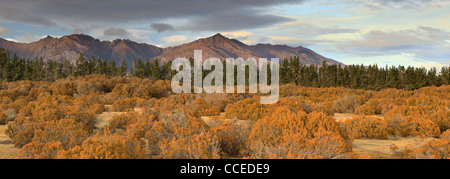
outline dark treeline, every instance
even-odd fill
[[[392,88],[412,90],[427,86],[438,86],[450,84],[450,67],[444,67],[439,71],[435,68],[427,69],[422,67],[418,68],[409,66],[407,67],[402,66],[380,67],[373,65],[366,66],[362,65],[353,65],[343,66],[334,64],[330,65],[324,61],[320,67],[316,65],[304,65],[300,63],[298,57],[288,59],[284,59],[280,65],[280,84],[293,83],[301,86],[314,87],[342,87],[358,89],[377,90],[388,88]]]
[[[385,67],[358,65],[338,65],[334,64],[330,65],[324,61],[322,65],[305,65],[300,63],[299,57],[293,57],[295,58],[285,59],[280,64],[280,84],[294,83],[297,85],[309,87],[342,87],[360,89],[378,90],[388,88],[392,88],[412,90],[427,86],[438,86],[450,84],[450,67],[444,67],[439,71],[435,68],[428,69],[422,68],[398,66]],[[88,60],[81,54],[74,64],[67,60],[58,61],[44,60],[42,58],[34,59],[19,58],[15,53],[12,58],[8,50],[0,48],[0,81],[4,80],[9,81],[30,80],[35,81],[53,81],[71,76],[82,76],[94,74],[100,74],[110,76],[131,76],[143,78],[149,78],[153,80],[170,80],[176,72],[171,70],[171,62],[160,64],[157,59],[151,60],[150,59],[144,60],[138,59],[134,61],[129,73],[127,64],[123,61],[118,64],[113,60],[107,61],[108,60],[92,57]],[[203,78],[212,70],[203,71]],[[246,69],[246,76],[248,79],[248,66]],[[190,57],[191,65],[194,60]]]
[[[57,61],[43,60],[43,58],[29,59],[21,58],[15,54],[11,57],[10,52],[0,47],[0,81],[4,80],[9,81],[29,80],[34,81],[53,81],[71,76],[83,76],[95,74],[98,74],[110,76],[134,76],[144,78],[150,78],[154,80],[164,79],[169,80],[173,74],[170,70],[171,62],[161,65],[155,60],[146,60],[145,64],[140,59],[132,61],[134,65],[131,68],[131,73],[127,72],[128,67],[124,60],[118,64],[113,60],[107,61],[108,60],[93,57],[86,59],[83,54],[80,54],[79,58],[73,63],[67,60]]]

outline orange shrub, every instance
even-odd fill
[[[27,144],[19,151],[18,156],[19,158],[34,159],[46,158],[45,159],[51,158],[55,158],[58,152],[72,148],[82,144],[84,140],[88,137],[88,132],[84,130],[83,124],[75,122],[74,120],[68,119],[63,119],[58,121],[49,121],[45,123],[44,130],[36,130],[33,137],[32,142]]]
[[[112,92],[113,93],[118,95],[122,97],[130,98],[133,97],[134,93],[138,90],[139,84],[140,83],[130,83],[126,84],[120,83],[122,84],[117,84],[114,88]]]
[[[73,96],[76,91],[76,85],[73,81],[67,80],[57,80],[51,84],[50,89],[52,91],[53,95],[60,95]]]
[[[28,119],[23,117],[19,117],[14,121],[9,124],[6,132],[8,136],[9,136],[16,147],[21,148],[27,144],[31,142],[34,137],[35,131],[44,128],[44,123],[42,122],[32,121]]]
[[[215,136],[208,132],[204,132],[191,134],[189,132],[185,133],[184,129],[178,129],[175,135],[172,139],[167,139],[159,143],[161,150],[160,157],[164,159],[220,159],[220,152],[219,141]],[[189,134],[191,135],[185,135]]]
[[[60,151],[56,157],[57,158],[80,159],[141,159],[146,158],[145,145],[145,141],[135,138],[130,135],[121,136],[116,134],[112,134],[107,128],[102,134],[98,133],[92,137],[86,139],[81,146],[77,146],[67,151]]]
[[[352,113],[356,110],[355,109],[359,107],[361,103],[360,102],[357,98],[358,97],[354,96],[347,95],[345,96],[340,98],[334,102],[334,110],[335,108],[336,112],[343,113]]]
[[[105,106],[102,104],[94,104],[89,110],[96,114],[100,114],[104,112],[105,110]]]
[[[224,157],[238,157],[243,155],[246,153],[247,147],[248,138],[250,131],[251,127],[251,123],[237,120],[228,120],[217,126],[210,129],[212,133],[216,135],[219,141],[219,145]]]
[[[417,148],[408,148],[400,149],[399,147],[395,146],[391,147],[396,157],[402,159],[450,159],[450,131],[445,131],[442,135],[440,139],[436,140],[431,140],[426,143],[422,146]]]
[[[93,95],[98,94],[100,93],[102,88],[102,84],[99,83],[101,82],[91,81],[78,80],[76,86],[76,88],[77,96],[88,95]]]
[[[26,145],[21,149],[19,151],[17,155],[18,159],[53,159],[57,156],[59,151],[64,151],[64,150],[60,142],[56,142],[42,143],[34,141]]]
[[[239,101],[233,104],[230,104],[226,107],[225,112],[225,117],[228,118],[233,118],[235,117],[241,120],[249,120],[256,121],[266,115],[268,111],[266,107],[266,105],[262,105],[259,100],[259,99],[255,98],[251,98],[249,99],[245,99],[241,101]]]
[[[445,126],[445,124],[441,122],[447,120],[440,118],[431,118],[432,115],[428,113],[434,113],[433,110],[425,106],[421,107],[398,106],[400,107],[396,107],[387,113],[384,117],[388,125],[388,132],[393,135],[402,135],[400,136],[416,135],[434,137],[440,136],[442,130],[438,124]]]
[[[151,130],[152,130],[154,125],[154,121],[156,120],[156,117],[152,115],[141,115],[139,116],[138,116],[135,122],[130,124],[126,129],[125,134],[128,135],[132,135],[133,137],[138,139],[145,138],[146,133]]]
[[[389,134],[396,135],[400,135],[404,137],[411,135],[427,136],[432,137],[436,137],[440,135],[441,133],[438,125],[431,121],[432,120],[417,118],[419,117],[413,117],[411,116],[407,117],[399,115],[396,116],[387,118],[385,118],[385,119],[388,126],[388,130]]]
[[[343,126],[344,130],[348,132],[352,138],[356,139],[361,138],[366,138],[387,139],[388,135],[387,126],[387,124],[384,120],[373,117],[366,116],[362,115],[359,115],[346,120],[343,122]]]
[[[205,116],[212,116],[219,115],[221,111],[219,110],[221,109],[216,106],[212,105],[208,103],[202,98],[198,98],[195,100],[190,104],[186,105],[186,107],[187,109],[192,111],[194,116],[198,117]]]
[[[446,110],[441,108],[436,111],[436,113],[430,115],[430,119],[440,127],[441,132],[446,132],[444,131],[450,130],[450,110]]]
[[[117,115],[114,115],[112,119],[110,121],[110,128],[113,129],[126,129],[130,124],[135,123],[137,119],[136,118],[133,114],[121,114]]]
[[[377,101],[369,101],[363,105],[356,108],[355,111],[356,114],[371,115],[382,114],[383,110],[383,107],[381,102]]]
[[[4,113],[0,113],[0,125],[3,125],[7,124],[7,119],[6,121],[7,117]]]
[[[112,104],[117,100],[120,98],[119,95],[112,93],[107,93],[109,94],[100,95],[99,98],[99,102],[103,104],[107,104],[111,105]]]
[[[136,100],[135,100],[131,98],[128,98],[124,99],[120,99],[114,102],[113,105],[114,109],[119,112],[122,112],[133,111],[136,104]]]
[[[249,145],[252,158],[334,158],[341,157],[348,151],[346,142],[341,134],[341,132],[333,118],[320,113],[315,112],[309,115],[302,111],[295,112],[284,106],[282,106],[275,109],[273,113],[257,121],[253,126],[249,136]]]
[[[209,156],[217,156],[213,153],[221,154],[216,149],[218,146],[217,140],[214,136],[201,146],[194,146],[200,141],[196,141],[196,137],[202,138],[211,136],[208,131],[208,127],[202,119],[187,116],[184,112],[176,112],[169,114],[163,114],[158,117],[160,121],[155,121],[150,130],[146,132],[145,137],[148,141],[149,151],[152,154],[154,158],[191,158],[194,156],[204,155]],[[197,148],[198,151],[190,151],[197,147],[206,147],[202,149]],[[207,134],[200,134],[202,133],[209,133]],[[208,151],[202,151],[204,150],[210,150]]]

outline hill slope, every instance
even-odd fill
[[[88,58],[93,56],[108,60],[113,59],[118,62],[125,60],[129,66],[133,59],[139,59],[156,58],[164,62],[180,57],[193,57],[194,50],[203,50],[203,58],[214,57],[222,59],[242,57],[243,59],[251,57],[258,58],[278,58],[282,59],[295,56],[299,56],[302,63],[307,64],[320,64],[324,61],[335,64],[340,64],[340,62],[324,57],[307,48],[301,47],[296,48],[282,45],[259,44],[251,46],[245,44],[237,40],[227,38],[219,34],[206,38],[200,39],[190,43],[183,44],[178,46],[165,48],[160,48],[156,46],[143,43],[138,43],[128,40],[101,41],[90,36],[82,34],[75,34],[56,38],[49,36],[36,42],[28,43],[17,43],[0,38],[0,47],[9,49],[11,53],[15,53],[20,56],[28,59],[41,58],[57,61],[65,58],[70,61],[74,61],[78,57],[78,53],[82,53]]]

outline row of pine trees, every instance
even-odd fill
[[[9,81],[29,80],[34,81],[53,81],[71,76],[83,76],[95,74],[98,74],[110,76],[134,76],[144,78],[150,78],[154,80],[158,80],[162,79],[169,80],[173,75],[170,69],[171,64],[167,63],[160,65],[157,60],[146,60],[145,63],[139,59],[134,61],[130,72],[127,64],[122,60],[118,65],[115,60],[106,61],[108,60],[93,57],[86,59],[84,55],[80,54],[76,61],[73,63],[65,59],[61,61],[44,60],[43,58],[29,59],[21,58],[15,54],[11,57],[10,52],[0,47],[0,81],[4,80]]]
[[[427,86],[433,86],[450,85],[450,67],[442,67],[439,72],[436,68],[427,69],[423,67],[418,68],[409,66],[408,67],[400,66],[397,67],[393,66],[378,67],[377,65],[371,65],[367,66],[361,65],[348,65],[344,66],[335,64],[329,65],[324,61],[320,67],[316,65],[304,65],[298,62],[301,60],[297,57],[285,59],[281,62],[280,69],[280,84],[293,83],[301,86],[314,87],[343,87],[356,89],[377,90],[388,88],[392,88],[412,90]]]
[[[427,69],[423,68],[398,66],[384,67],[379,67],[375,65],[363,66],[365,65],[339,65],[335,64],[329,65],[324,61],[322,65],[305,65],[301,63],[299,57],[293,57],[282,61],[280,65],[280,83],[283,84],[293,83],[297,85],[309,87],[343,87],[357,89],[378,90],[388,88],[392,88],[412,90],[427,86],[438,86],[450,84],[450,67],[442,67],[439,72],[436,68]],[[124,60],[118,64],[113,60],[107,61],[108,60],[92,57],[88,60],[81,53],[78,59],[74,63],[64,60],[57,62],[40,58],[32,60],[18,57],[15,53],[11,58],[10,51],[0,48],[0,81],[6,80],[7,81],[30,80],[35,81],[53,81],[71,76],[82,76],[94,74],[100,74],[110,76],[131,76],[143,78],[149,78],[153,80],[170,80],[176,72],[171,70],[171,62],[160,64],[157,59],[152,60],[148,59],[143,61],[142,59],[133,60],[130,70]],[[204,71],[203,78],[210,72]],[[246,72],[246,81],[248,84],[248,72]],[[188,59],[193,63],[193,58]]]

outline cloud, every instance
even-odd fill
[[[392,8],[397,9],[415,9],[420,8],[426,6],[436,6],[436,3],[444,0],[375,0],[369,1],[363,0],[365,1],[360,1],[368,7],[372,8],[373,9]]]
[[[109,28],[104,30],[104,36],[115,37],[124,37],[128,36],[128,34],[127,30],[120,28]]]
[[[417,29],[413,29],[397,31],[379,31],[377,30],[371,31],[363,35],[363,39],[359,40],[355,40],[344,43],[339,46],[344,50],[346,49],[350,51],[360,51],[362,52],[367,51],[371,52],[382,51],[394,51],[411,49],[424,48],[429,48],[443,45],[447,44],[446,40],[450,40],[450,33],[443,30],[430,27],[418,27]]]
[[[325,40],[305,39],[299,38],[291,36],[267,36],[247,31],[236,31],[234,32],[227,32],[221,33],[225,36],[229,38],[236,39],[248,45],[264,44],[281,45],[287,45],[292,47],[305,46],[312,46],[317,44],[319,43],[328,42],[330,42]]]
[[[4,27],[0,27],[0,36],[8,34],[12,32],[10,29]]]
[[[27,43],[34,42],[39,40],[45,37],[46,36],[41,36],[34,34],[28,33],[26,33],[20,36],[14,35],[13,38],[16,42]]]
[[[364,57],[371,56],[407,54],[412,54],[417,58],[429,60],[447,60],[450,55],[449,51],[444,49],[450,45],[450,32],[440,29],[429,27],[417,27],[419,28],[396,31],[379,31],[375,30],[367,33],[362,36],[362,39],[356,40],[352,40],[338,44],[337,47],[340,51],[355,56],[360,56]]]
[[[287,19],[278,15],[269,15],[261,13],[275,6],[289,4],[298,4],[307,0],[258,0],[226,1],[182,0],[160,1],[136,0],[121,1],[99,0],[94,1],[88,0],[80,0],[76,1],[68,0],[48,0],[44,1],[26,0],[2,0],[2,4],[0,8],[0,19],[8,21],[32,24],[36,24],[44,26],[53,26],[57,24],[59,26],[88,26],[94,24],[102,24],[106,26],[116,25],[122,23],[126,24],[132,22],[138,23],[143,22],[152,22],[168,19],[180,19],[195,23],[202,22],[210,22],[223,19],[224,23],[235,22],[239,23],[232,29],[243,28],[251,28],[274,24],[274,21],[284,21]],[[248,25],[240,20],[236,19],[232,21],[231,17],[237,17],[233,14],[250,14],[244,19],[251,20],[257,20],[257,24],[247,20]],[[202,30],[204,29],[192,27],[188,30]],[[226,29],[231,29],[232,24],[228,24]],[[212,29],[211,25],[204,28]],[[205,19],[205,14],[211,15]],[[263,20],[268,17],[267,21]],[[219,17],[215,17],[216,13]]]
[[[170,30],[174,30],[174,27],[171,25],[163,23],[154,23],[150,25],[150,27],[157,31],[159,33]]]
[[[290,18],[268,14],[263,14],[243,12],[236,12],[238,13],[221,15],[207,16],[203,17],[194,19],[186,25],[180,26],[177,30],[198,31],[231,31],[245,29],[251,29],[269,26],[274,25],[280,23],[293,21],[295,20]]]
[[[226,37],[238,40],[248,45],[255,45],[259,43],[264,43],[271,44],[274,42],[272,38],[263,35],[257,34],[251,32],[245,31],[238,31],[234,32],[227,32],[221,33]]]
[[[359,33],[360,31],[356,29],[352,28],[346,28],[340,27],[336,25],[322,24],[313,24],[309,22],[302,21],[298,20],[300,21],[291,22],[283,24],[278,28],[284,31],[291,34],[295,34],[296,36],[311,37],[329,34],[344,34]]]
[[[90,29],[77,27],[73,29],[72,34],[77,34],[86,33],[90,31],[88,30]]]
[[[6,38],[4,39],[10,41],[14,42],[18,42],[18,41],[12,38]]]
[[[182,44],[190,42],[194,40],[194,38],[183,35],[174,35],[170,36],[164,37],[161,39],[166,43],[163,46],[165,47],[181,45]]]
[[[127,38],[129,38],[129,39],[139,43],[152,43],[149,35],[154,33],[153,31],[147,30],[129,29],[127,29],[128,34]]]
[[[7,4],[9,0],[4,1],[6,2],[2,2],[2,4],[0,7],[0,19],[2,19],[6,21],[15,22],[19,22],[31,24],[35,24],[45,26],[55,26],[56,24],[50,20],[47,19],[39,16],[34,15],[34,14],[29,12],[22,9],[23,8],[19,9],[16,7],[21,7],[19,4],[22,4],[21,3],[17,1],[12,4],[16,5],[11,5]]]
[[[396,66],[400,65],[405,66],[411,66],[420,67],[431,68],[435,67],[439,69],[442,67],[450,65],[450,61],[441,61],[425,60],[418,57],[414,54],[408,53],[399,53],[401,54],[389,55],[367,56],[345,58],[338,59],[338,61],[342,62],[345,64],[357,64],[372,65],[376,64],[380,67],[383,67],[387,65],[390,66]]]

